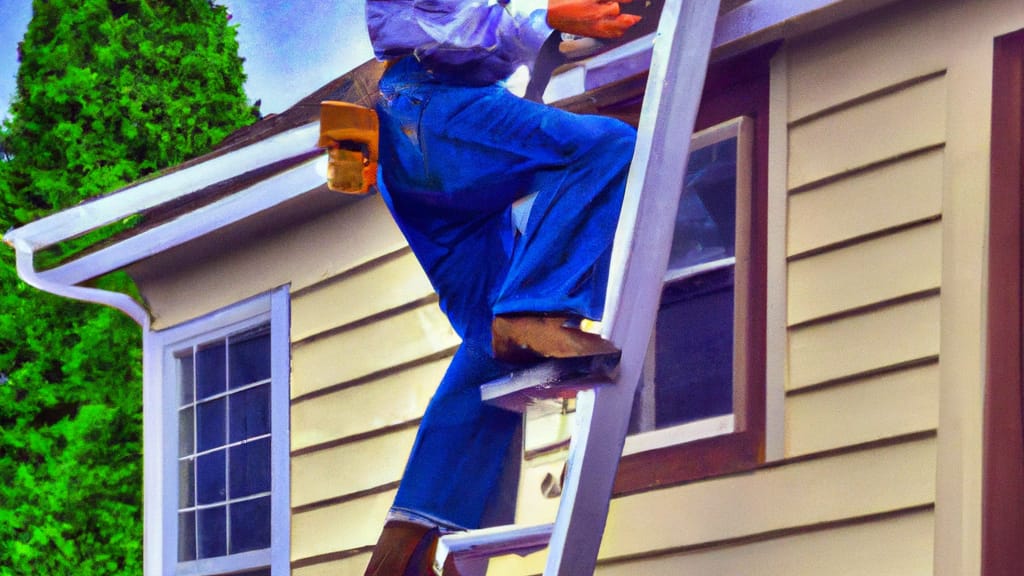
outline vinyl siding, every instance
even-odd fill
[[[966,558],[972,554],[969,521],[952,522],[940,483],[956,485],[969,501],[971,470],[952,469],[950,447],[970,438],[972,423],[954,422],[941,415],[959,401],[948,390],[981,391],[977,374],[954,379],[944,366],[960,361],[981,336],[969,326],[949,327],[950,306],[974,306],[970,300],[950,300],[943,287],[950,277],[966,280],[948,267],[962,267],[949,252],[954,219],[962,228],[969,200],[949,201],[953,185],[988,165],[984,149],[950,155],[966,146],[958,119],[966,108],[985,110],[985,96],[967,100],[957,95],[972,92],[962,68],[991,66],[991,61],[966,59],[958,50],[968,38],[990,38],[1024,25],[1024,11],[1009,2],[987,2],[966,11],[957,2],[905,2],[787,43],[775,64],[784,71],[772,88],[786,93],[772,101],[787,103],[772,142],[786,144],[770,170],[784,171],[783,185],[768,192],[786,197],[786,280],[785,339],[786,361],[783,458],[752,472],[694,482],[614,499],[600,555],[597,574],[918,575],[967,573],[938,542],[953,543]],[[527,465],[520,496],[532,502],[519,512],[529,523],[551,519],[556,505],[538,495],[543,476],[560,471],[554,455]],[[540,574],[545,556],[543,552],[524,558],[493,559],[489,575]],[[957,232],[980,245],[985,229],[977,226]],[[1017,25],[1000,20],[998,13],[1013,14]]]
[[[293,293],[292,352],[292,550],[293,574],[362,574],[403,470],[422,414],[459,341],[438,308],[432,288],[408,247],[379,244],[377,251],[364,251],[350,266],[331,271]],[[362,220],[385,231],[390,224],[383,204],[374,198],[366,202],[374,211]],[[343,245],[345,231],[339,230],[334,245]],[[373,230],[361,230],[361,234],[373,235]]]
[[[988,0],[966,7],[956,0],[911,0],[784,43],[771,89],[784,92],[783,109],[773,109],[773,157],[770,194],[787,202],[785,222],[768,226],[784,232],[787,304],[777,323],[785,341],[767,343],[785,350],[785,381],[768,383],[783,393],[783,457],[751,472],[686,483],[614,499],[599,559],[598,574],[900,575],[975,574],[947,555],[971,556],[970,517],[974,415],[962,400],[981,395],[980,370],[973,360],[982,336],[967,320],[979,317],[982,265],[970,257],[983,243],[987,151],[976,146],[988,130],[983,122],[963,123],[987,115],[988,88],[972,71],[992,65],[985,48],[996,35],[1024,27],[1024,6],[1017,0]],[[283,284],[292,284],[292,562],[294,576],[361,575],[396,489],[418,421],[458,342],[438,308],[431,289],[379,198],[368,198],[170,275],[145,287],[161,326],[169,326]],[[550,522],[558,502],[540,495],[544,477],[561,473],[563,452],[526,460],[520,487],[518,522]],[[514,576],[541,573],[546,553],[493,559],[489,575]]]

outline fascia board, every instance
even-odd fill
[[[190,167],[134,185],[109,195],[98,198],[32,222],[5,235],[4,240],[21,251],[34,252],[128,217],[184,195],[272,163],[289,158],[314,149],[319,135],[319,123],[315,122],[271,137],[259,142]]]
[[[720,17],[717,21],[711,49],[720,57],[736,53],[760,43],[765,43],[865,13],[898,0],[750,0]]]
[[[191,167],[129,187],[114,194],[93,200],[33,222],[6,234],[3,240],[22,251],[33,252],[117,221],[188,193],[260,167],[310,150],[319,135],[319,124],[314,122]],[[711,49],[719,56],[820,26],[869,11],[898,0],[752,0],[719,17],[716,25]],[[582,64],[585,73],[576,75],[583,81],[561,86],[551,100],[578,95],[596,82],[603,84],[625,77],[635,66],[627,66],[625,71],[608,71],[624,62],[648,62],[657,36],[652,34]]]
[[[752,0],[720,16],[716,22],[712,44],[712,59],[722,59],[758,45],[801,33],[893,3],[899,0]],[[550,89],[545,93],[544,102],[552,102],[580,95],[587,91],[633,76],[646,70],[650,65],[657,33],[652,33],[604,53],[582,61],[552,79]]]
[[[316,158],[258,183],[223,199],[188,213],[176,219],[55,268],[37,273],[41,278],[57,284],[75,285],[177,246],[307,193],[324,185],[326,179],[316,165],[323,162],[322,158]]]

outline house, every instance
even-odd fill
[[[855,574],[1014,575],[1024,573],[1024,442],[1021,393],[1022,205],[1024,182],[1024,3],[1012,0],[753,0],[723,3],[690,162],[692,185],[680,212],[680,235],[619,475],[598,563],[597,574]],[[146,574],[361,574],[390,503],[421,413],[458,340],[437,308],[436,298],[378,196],[355,198],[327,192],[318,168],[316,105],[322,98],[368,102],[377,65],[371,63],[337,80],[287,112],[242,131],[206,158],[7,233],[23,278],[46,291],[119,307],[136,318],[145,332]],[[549,88],[557,106],[637,120],[652,36],[644,36],[562,70]],[[553,518],[571,403],[562,412],[526,418],[516,521],[545,523]],[[137,213],[143,225],[50,270],[35,269],[34,253]],[[145,303],[88,288],[88,280],[121,269],[134,277]],[[545,553],[492,559],[489,575],[539,574]]]

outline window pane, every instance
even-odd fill
[[[226,507],[222,506],[213,508],[198,510],[198,538],[199,558],[206,558],[222,556],[226,555]]]
[[[733,303],[732,269],[705,274],[666,288],[656,326],[655,421],[658,428],[679,424],[732,412]]]
[[[230,448],[230,498],[235,499],[271,490],[271,446],[270,437],[246,443]]]
[[[236,553],[267,548],[270,546],[271,534],[271,497],[265,497],[232,504],[230,508],[231,520],[231,553]]]
[[[224,446],[226,442],[226,398],[223,397],[197,405],[197,433],[198,453]]]
[[[179,411],[179,457],[189,456],[195,452],[194,433],[195,432],[194,411],[193,406]]]
[[[195,462],[190,458],[179,461],[179,508],[186,508],[195,506]]]
[[[206,398],[219,393],[223,393],[226,389],[226,378],[225,373],[226,357],[225,346],[222,342],[201,348],[197,353],[196,362],[196,393],[199,400]]]
[[[271,374],[270,351],[270,335],[266,328],[261,328],[257,333],[231,337],[229,351],[229,367],[230,389],[269,379]]]
[[[229,395],[229,442],[233,443],[271,433],[270,418],[270,384],[265,384]]]
[[[222,502],[226,500],[226,489],[225,478],[226,472],[225,449],[199,456],[196,460],[196,474],[197,482],[196,497],[199,505]]]
[[[737,138],[733,138],[695,150],[690,154],[685,183],[685,190],[680,200],[670,258],[669,269],[676,270],[703,263],[735,256],[736,188],[736,160]]]
[[[178,560],[182,562],[196,560],[196,514],[193,510],[188,512],[183,512],[178,514]]]
[[[194,402],[194,386],[195,382],[194,373],[194,357],[190,354],[179,359],[179,371],[180,401],[182,406]]]

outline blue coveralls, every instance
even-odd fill
[[[380,83],[380,188],[384,199],[439,296],[440,306],[463,341],[425,413],[393,507],[450,527],[476,528],[501,474],[504,457],[518,426],[519,415],[483,405],[478,386],[506,374],[511,367],[495,360],[491,353],[491,325],[494,314],[521,312],[563,312],[598,320],[602,315],[610,252],[635,139],[634,128],[614,119],[573,114],[519,98],[498,83],[461,82],[456,75],[431,73],[416,56],[404,57],[386,71]],[[537,191],[525,231],[517,236],[509,208],[516,200]]]

